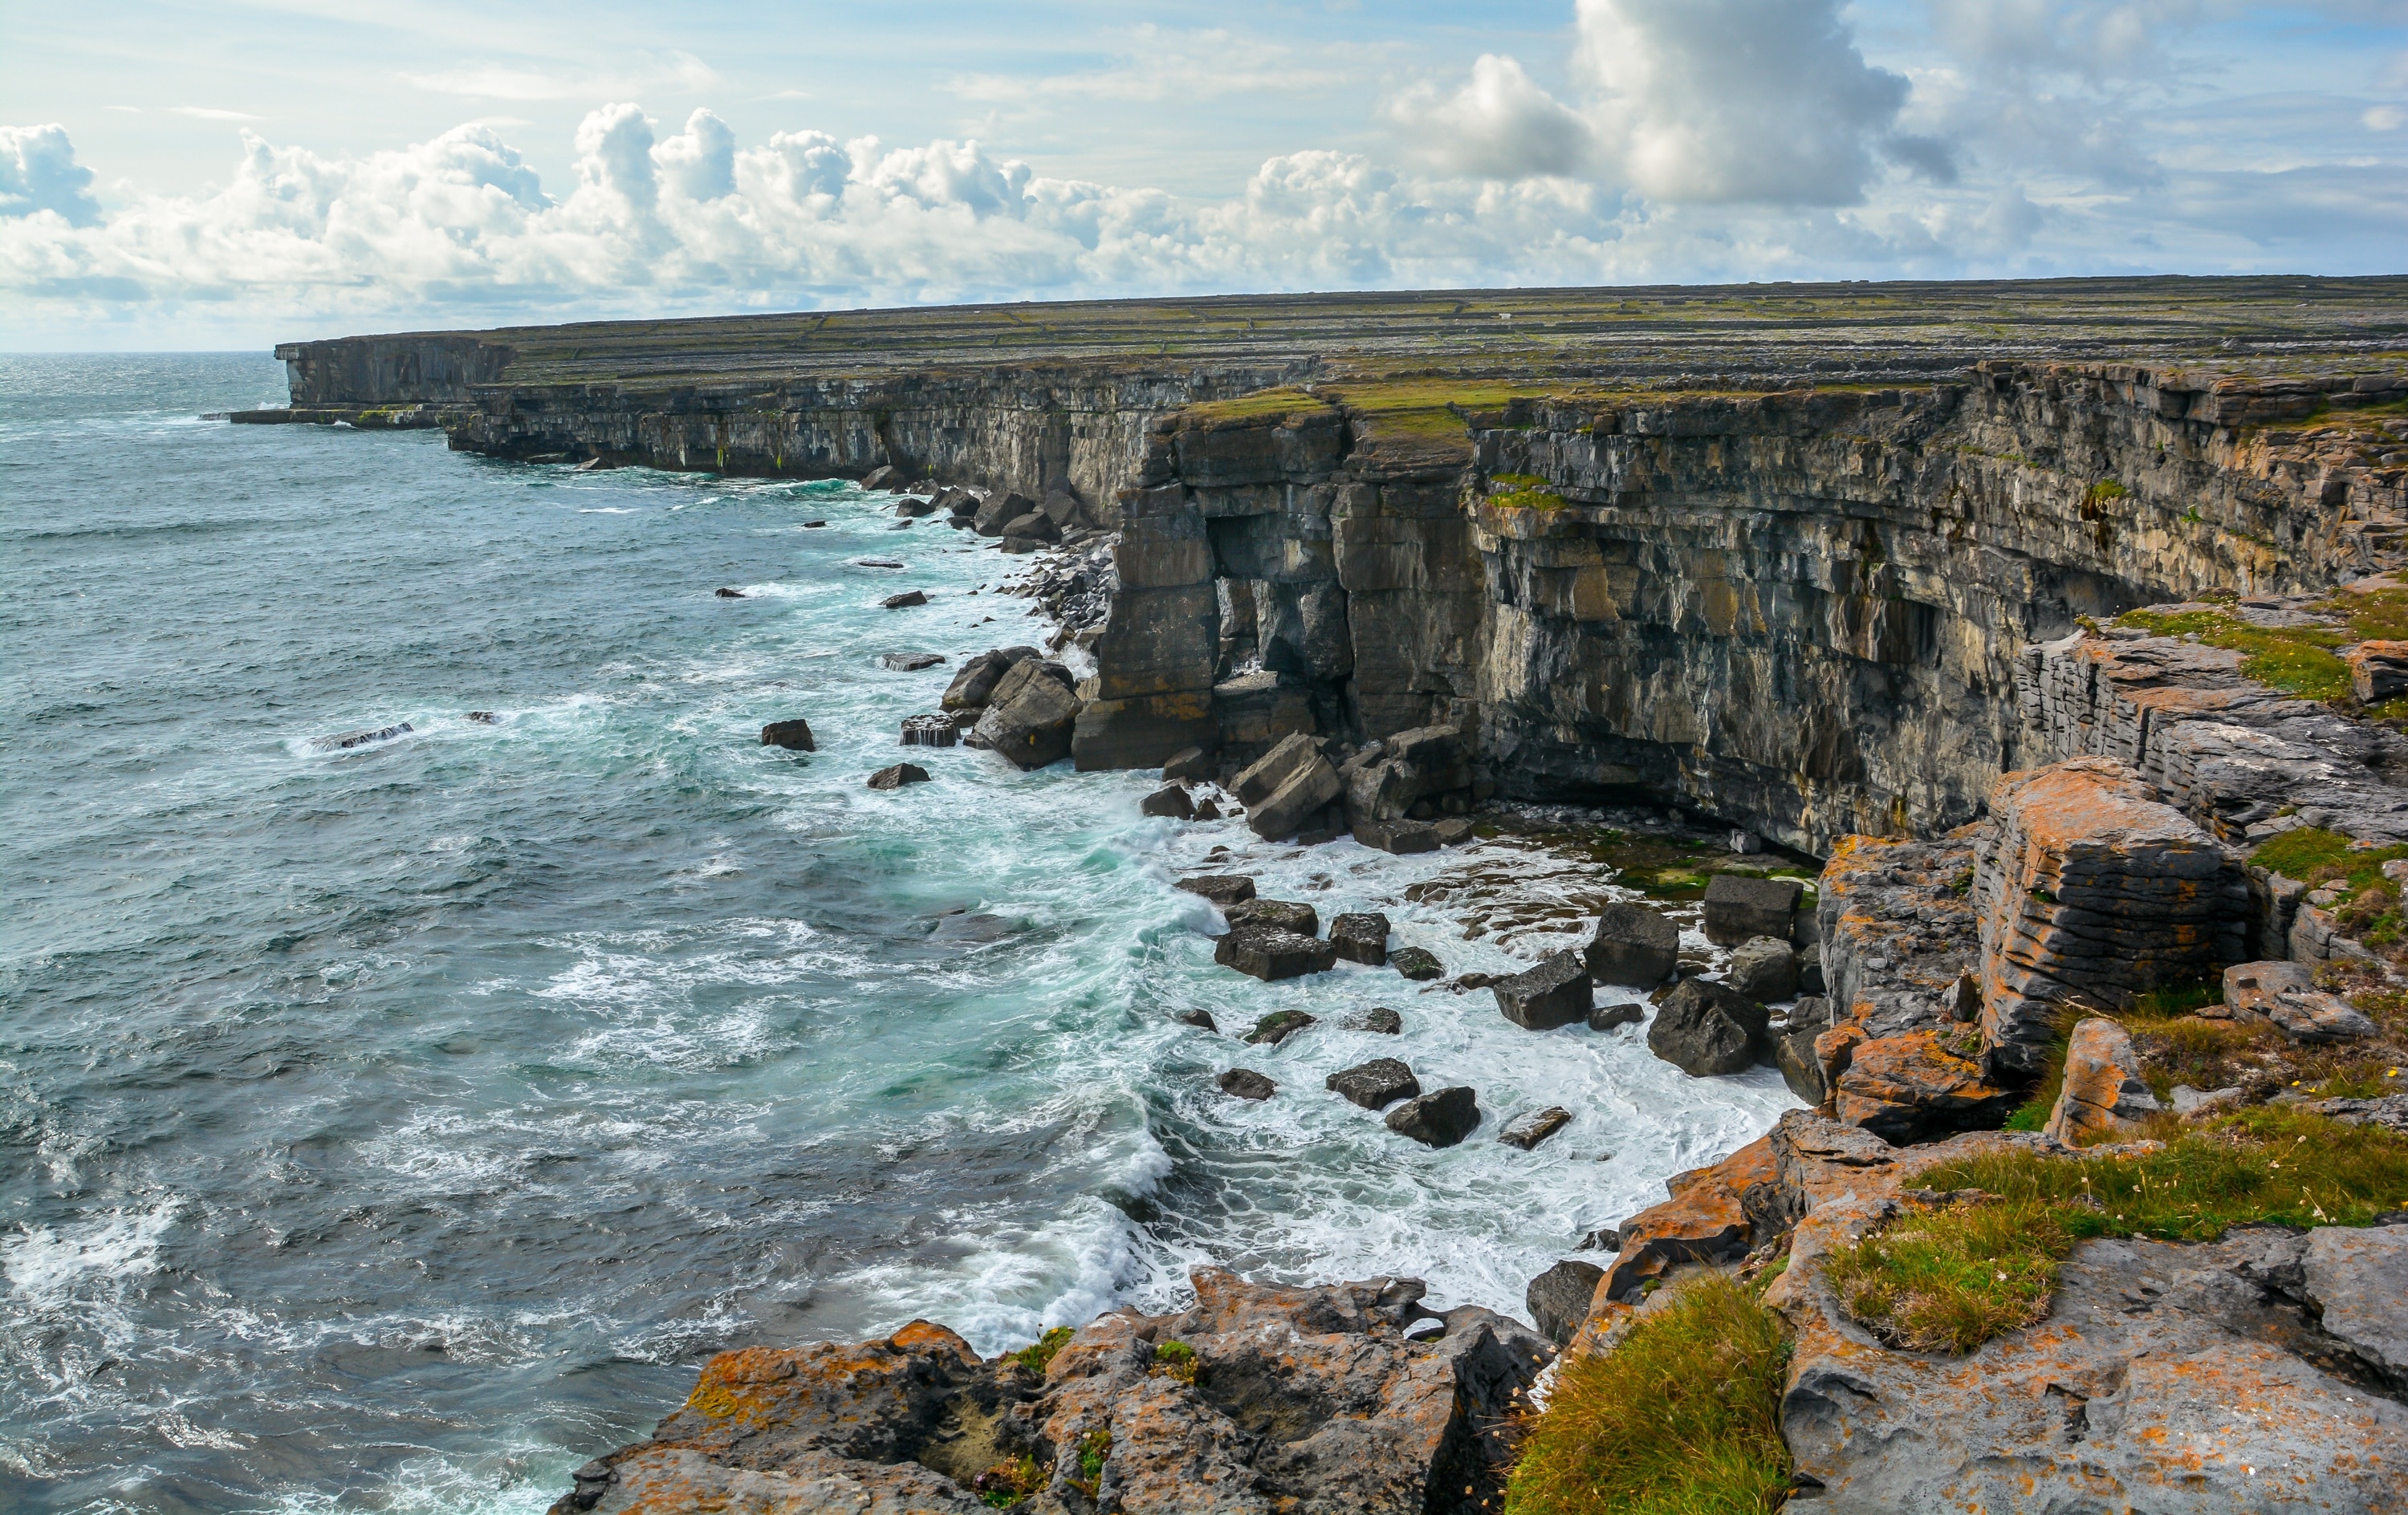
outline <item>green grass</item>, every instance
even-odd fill
[[[1034,1344],[1007,1354],[1010,1360],[1041,1375],[1046,1371],[1052,1360],[1070,1339],[1074,1333],[1070,1327],[1058,1326],[1049,1330]]]
[[[1196,1383],[1199,1365],[1197,1355],[1192,1346],[1181,1341],[1173,1340],[1156,1344],[1154,1354],[1154,1372],[1190,1384]]]
[[[2240,1112],[2143,1153],[2058,1158],[2020,1151],[1971,1157],[1926,1170],[1920,1181],[1933,1191],[1977,1190],[1985,1197],[1973,1202],[1914,1209],[1827,1261],[1825,1276],[1848,1309],[1896,1346],[1962,1352],[2045,1315],[2060,1265],[2081,1240],[2101,1236],[2144,1236],[2172,1241],[2211,1241],[2237,1224],[2264,1222],[2295,1226],[2368,1224],[2379,1213],[2408,1207],[2408,1141],[2379,1128],[2342,1124],[2297,1108],[2269,1106]]]
[[[1761,1304],[1758,1289],[1717,1273],[1705,1273],[1676,1285],[1674,1296],[1639,1317],[1612,1353],[1567,1362],[1559,1370],[1546,1409],[1530,1421],[1504,1496],[1508,1515],[1752,1515],[1775,1510],[1786,1494],[1792,1465],[1779,1429],[1779,1407],[1790,1345],[1783,1322]]]
[[[1525,488],[1488,496],[1486,503],[1499,509],[1517,510],[1558,510],[1566,507],[1569,502],[1561,495],[1543,489]]]
[[[2161,636],[2191,637],[2205,645],[2243,652],[2241,674],[2263,684],[2313,700],[2338,701],[2349,696],[2351,686],[2347,665],[2330,650],[2345,642],[2342,634],[2322,626],[2264,628],[2215,610],[2166,613],[2133,611],[2119,617],[2116,623]]]
[[[1181,415],[1203,421],[1238,421],[1283,418],[1292,414],[1326,412],[1331,408],[1327,404],[1302,390],[1291,387],[1268,390],[1230,399],[1197,403],[1184,407]]]

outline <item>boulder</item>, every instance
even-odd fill
[[[860,487],[866,491],[883,492],[900,489],[909,482],[908,476],[899,468],[892,465],[882,465],[873,468],[864,476]]]
[[[1035,648],[1019,647],[994,650],[966,661],[939,703],[947,710],[982,708],[989,704],[999,680],[1017,663],[1040,656]]]
[[[1249,877],[1235,875],[1205,875],[1177,880],[1174,887],[1182,891],[1196,893],[1225,908],[1255,898],[1255,885]]]
[[[1240,771],[1231,783],[1231,791],[1241,804],[1256,806],[1312,763],[1324,761],[1312,737],[1297,733],[1283,739],[1262,757]]]
[[[315,738],[310,743],[313,750],[323,751],[347,750],[388,741],[413,733],[414,727],[405,721],[383,728],[360,731]],[[772,739],[767,734],[771,730],[803,723],[797,722],[781,723],[764,729],[764,742],[768,745]],[[804,730],[806,744],[801,750],[810,750],[807,726]]]
[[[1224,907],[1224,913],[1231,927],[1249,926],[1276,927],[1309,937],[1317,935],[1320,926],[1317,911],[1308,904],[1254,897]]]
[[[914,519],[926,517],[936,513],[939,507],[936,496],[931,495],[909,495],[897,501],[895,507],[895,513],[902,517]]]
[[[1782,1166],[1773,1136],[1767,1136],[1742,1148],[1718,1164],[1677,1174],[1666,1180],[1667,1200],[1632,1215],[1617,1228],[1618,1254],[1600,1285],[1600,1301],[1628,1301],[1644,1284],[1684,1263],[1728,1263],[1746,1252],[1760,1229],[1770,1232],[1784,1217]]]
[[[879,666],[889,671],[914,672],[943,665],[946,661],[944,655],[932,653],[890,653],[880,654],[878,661]]]
[[[1016,539],[1023,539],[1051,544],[1059,542],[1062,535],[1059,525],[1040,510],[1028,512],[1005,523],[1000,534],[1007,542]]]
[[[894,791],[911,784],[930,781],[931,777],[926,770],[913,764],[902,763],[877,770],[867,780],[867,788],[882,791]]]
[[[1270,981],[1326,971],[1334,966],[1335,952],[1328,943],[1272,926],[1239,926],[1221,937],[1215,949],[1214,962],[1257,979]]]
[[[1316,1023],[1316,1018],[1306,1012],[1296,1010],[1282,1010],[1268,1013],[1259,1018],[1255,1025],[1244,1039],[1250,1044],[1276,1046],[1297,1033]]]
[[[1325,1086],[1363,1108],[1377,1111],[1398,1100],[1413,1098],[1422,1093],[1421,1086],[1408,1065],[1399,1059],[1381,1058],[1328,1075]]]
[[[888,596],[880,601],[882,608],[890,610],[924,606],[929,602],[924,592],[915,590]]]
[[[1420,1095],[1390,1111],[1384,1120],[1388,1129],[1436,1149],[1457,1145],[1478,1127],[1481,1118],[1474,1090],[1467,1086],[1456,1086]]]
[[[1388,961],[1407,980],[1426,981],[1442,978],[1444,970],[1439,960],[1430,952],[1418,947],[1406,947],[1391,951]]]
[[[1016,492],[997,491],[987,495],[979,505],[973,516],[972,529],[982,537],[1000,537],[1007,523],[1017,521],[1035,510],[1034,503]]]
[[[742,591],[730,587],[722,587],[715,589],[714,593],[716,597],[735,599],[740,599],[748,597]]]
[[[1431,830],[1440,843],[1446,846],[1459,845],[1471,839],[1476,829],[1473,821],[1463,817],[1450,817],[1432,823]]]
[[[2020,1101],[2016,1092],[1988,1082],[1981,1063],[1949,1049],[1935,1031],[1925,1029],[1865,1041],[1854,1048],[1836,1081],[1835,1102],[1838,1118],[1844,1123],[1858,1126],[1897,1146],[1924,1141],[1958,1132],[1998,1129]]]
[[[1365,821],[1355,824],[1353,835],[1361,845],[1397,855],[1406,855],[1437,850],[1441,843],[1437,825],[1410,820],[1384,822]]]
[[[2047,1136],[2072,1146],[2138,1136],[2143,1120],[2162,1109],[2145,1082],[2142,1061],[2127,1031],[2114,1021],[2093,1017],[2078,1022],[2070,1037],[2060,1092],[2043,1129]]]
[[[1679,952],[1679,928],[1660,912],[1641,905],[1618,902],[1604,908],[1584,955],[1588,970],[1597,982],[1647,989],[1655,988],[1675,970]]]
[[[1500,1012],[1510,1021],[1528,1030],[1549,1030],[1584,1021],[1594,1008],[1593,986],[1581,955],[1569,950],[1554,953],[1532,967],[1491,986]]]
[[[1798,988],[1799,993],[1808,995],[1821,995],[1826,993],[1827,983],[1823,968],[1823,945],[1818,941],[1808,945],[1799,953],[1798,961]]]
[[[1222,812],[1216,801],[1208,797],[1197,805],[1194,819],[1198,822],[1212,822],[1222,819]]]
[[[2223,974],[2225,1008],[2235,1016],[2268,1018],[2295,1041],[2310,1044],[2360,1039],[2376,1036],[2379,1029],[2371,1019],[2337,995],[2316,989],[2310,965],[2291,960],[2237,964]]]
[[[2360,703],[2371,705],[2386,701],[2408,692],[2408,641],[2387,640],[2369,640],[2351,648],[2345,655],[2354,694]]]
[[[1338,915],[1331,923],[1330,940],[1338,955],[1346,960],[1376,967],[1385,965],[1387,960],[1386,942],[1392,926],[1383,913],[1355,912]]]
[[[1383,1008],[1373,1008],[1349,1023],[1351,1028],[1380,1035],[1398,1035],[1401,1033],[1401,1017],[1395,1009]]]
[[[1426,726],[1401,731],[1383,739],[1377,755],[1351,766],[1344,784],[1347,822],[1352,827],[1407,819],[1416,805],[1439,795],[1469,788],[1472,781],[1470,751],[1459,730],[1445,726]]]
[[[1762,1004],[1791,1000],[1798,993],[1797,953],[1784,939],[1758,936],[1736,949],[1723,980],[1732,990]]]
[[[1570,1111],[1560,1107],[1549,1107],[1539,1110],[1525,1112],[1507,1122],[1499,1136],[1500,1143],[1525,1151],[1530,1151],[1564,1127],[1572,1119]]]
[[[1743,1071],[1757,1063],[1759,1046],[1770,1022],[1762,1006],[1712,981],[1689,978],[1667,994],[1648,1032],[1649,1050],[1693,1077],[1721,1076]]]
[[[1608,1031],[1626,1024],[1637,1023],[1645,1018],[1644,1007],[1635,1002],[1623,1001],[1598,1005],[1592,1008],[1586,1018],[1587,1026],[1594,1031]]]
[[[974,733],[991,750],[1001,753],[1025,770],[1038,769],[1069,755],[1072,728],[1079,711],[1079,699],[1062,681],[1041,674],[1026,675],[1026,670],[1042,665],[1027,659],[1008,671],[996,686],[996,699],[978,722]]]
[[[953,747],[958,742],[959,728],[950,716],[941,713],[918,715],[906,718],[901,724],[901,746]]]
[[[1184,821],[1192,819],[1195,813],[1194,803],[1187,790],[1179,783],[1168,783],[1146,796],[1140,803],[1140,813],[1145,816],[1175,819]]]
[[[1734,948],[1756,936],[1786,937],[1790,935],[1803,887],[1798,880],[1770,879],[1727,872],[1715,874],[1709,883],[1703,904],[1703,930],[1710,942]]]
[[[1212,760],[1201,747],[1190,746],[1173,754],[1163,765],[1162,776],[1166,782],[1195,782],[1211,780],[1215,771]]]
[[[1572,1260],[1559,1262],[1531,1280],[1526,1292],[1526,1307],[1540,1334],[1559,1347],[1568,1343],[1589,1312],[1591,1300],[1605,1270],[1593,1264]]]
[[[800,718],[769,723],[762,728],[760,737],[762,745],[776,746],[789,750],[816,751],[815,743],[808,722]]]
[[[1278,840],[1302,832],[1316,814],[1336,798],[1340,788],[1333,767],[1316,750],[1294,765],[1283,781],[1260,801],[1250,801],[1249,828],[1265,840]]]
[[[1269,1099],[1276,1091],[1276,1082],[1261,1073],[1247,1068],[1233,1068],[1218,1076],[1217,1086],[1222,1092],[1251,1102]]]
[[[1216,1022],[1210,1012],[1200,1008],[1192,1008],[1176,1014],[1173,1018],[1177,1022],[1216,1033],[1218,1029]]]
[[[1796,1096],[1810,1105],[1819,1107],[1830,1097],[1831,1089],[1823,1065],[1816,1054],[1816,1043],[1821,1028],[1811,1026],[1783,1031],[1774,1043],[1774,1066],[1782,1073],[1784,1082]]]

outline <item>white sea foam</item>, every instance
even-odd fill
[[[117,1208],[68,1225],[26,1227],[0,1242],[0,1270],[8,1279],[11,1294],[26,1308],[50,1310],[96,1293],[114,1293],[114,1286],[155,1272],[161,1245],[177,1222],[182,1203],[173,1199],[141,1208]]]

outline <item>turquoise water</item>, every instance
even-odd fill
[[[1239,827],[1141,819],[1147,775],[1028,774],[966,748],[914,754],[936,780],[891,795],[866,789],[905,715],[932,707],[962,654],[1039,638],[1025,600],[996,594],[1015,563],[927,522],[907,531],[851,487],[507,465],[450,453],[439,436],[201,422],[196,413],[282,398],[280,365],[236,357],[0,359],[1,842],[7,899],[0,959],[0,1507],[47,1509],[542,1509],[586,1456],[645,1433],[722,1347],[858,1336],[930,1315],[992,1351],[1125,1301],[1167,1306],[1200,1260],[1278,1279],[1423,1274],[1437,1299],[1519,1310],[1523,1284],[1584,1234],[1659,1197],[1661,1178],[1737,1147],[1793,1102],[1770,1072],[1698,1083],[1647,1056],[1640,1029],[1521,1033],[1483,995],[1433,994],[1366,967],[1267,987],[1211,965],[1211,909],[1169,885],[1221,845],[1274,896],[1383,909],[1455,969],[1513,967],[1557,939],[1468,940],[1445,904],[1405,901],[1408,885],[1452,872],[1536,898],[1593,884],[1593,870],[1497,843],[1431,857],[1262,846]],[[1493,1123],[1456,1150],[1425,1151],[1319,1087],[1326,1073],[1374,1055],[1404,1055],[1427,1085],[1473,1083]],[[1325,1022],[1268,1052],[1175,1022],[1199,1006],[1231,1025],[1295,1005]],[[1498,1146],[1493,1122],[1552,1102],[1580,1116],[1534,1155]],[[1240,1060],[1283,1086],[1266,1105],[1223,1098],[1211,1078]],[[813,755],[760,747],[764,722],[799,714],[820,738]],[[405,722],[408,736],[333,753],[312,738]],[[1405,1016],[1398,1039],[1343,1029],[1346,1015],[1385,1003]],[[943,652],[948,666],[896,674],[880,652]],[[933,603],[890,613],[877,600],[910,587]]]

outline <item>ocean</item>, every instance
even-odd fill
[[[1455,972],[1511,970],[1575,937],[1544,904],[1598,892],[1598,865],[1511,835],[1422,857],[1258,843],[1241,825],[1141,818],[1153,774],[1021,773],[993,753],[898,748],[901,718],[932,708],[963,656],[1048,632],[1005,587],[1024,563],[850,486],[507,464],[450,452],[438,434],[228,425],[199,415],[283,399],[281,364],[246,355],[0,357],[0,1505],[14,1510],[543,1510],[585,1459],[650,1432],[718,1349],[867,1336],[927,1316],[990,1353],[1125,1303],[1168,1308],[1200,1262],[1278,1281],[1417,1274],[1440,1308],[1469,1301],[1520,1315],[1523,1286],[1584,1236],[1661,1197],[1664,1177],[1727,1153],[1796,1104],[1772,1072],[1693,1081],[1646,1052],[1642,1027],[1525,1033],[1493,1005],[1364,966],[1265,986],[1211,964],[1216,912],[1172,882],[1209,863],[1320,909],[1379,908]],[[1387,1054],[1408,1059],[1426,1086],[1473,1084],[1489,1122],[1458,1148],[1426,1151],[1321,1087],[1328,1072]],[[1197,1008],[1236,1031],[1272,1009],[1305,1008],[1321,1023],[1268,1050],[1179,1022]],[[1576,1112],[1567,1131],[1529,1154],[1493,1139],[1505,1117],[1553,1103]],[[1242,1063],[1282,1086],[1260,1105],[1221,1095],[1213,1077]],[[762,747],[763,723],[802,716],[817,752]],[[863,780],[909,755],[935,779],[890,794]],[[330,751],[317,738],[408,723],[405,736]],[[1524,922],[1466,938],[1469,899]],[[1373,1005],[1401,1012],[1399,1037],[1346,1026]],[[942,666],[893,672],[885,652],[942,653]],[[879,600],[910,588],[931,603],[889,612]]]

